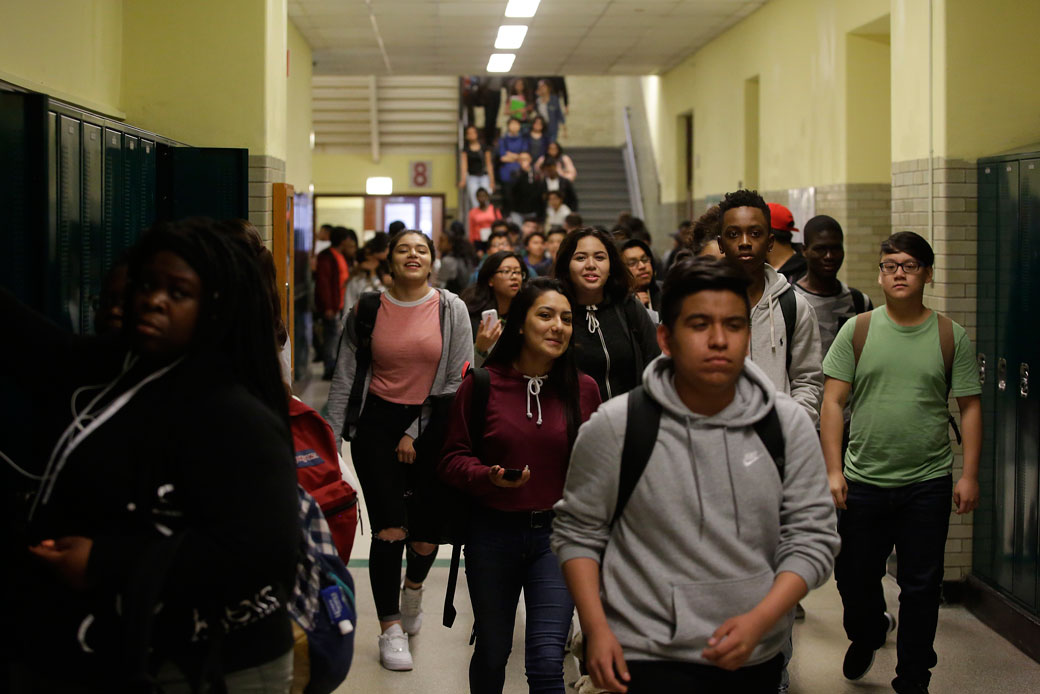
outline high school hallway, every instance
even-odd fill
[[[472,648],[468,644],[473,622],[465,578],[462,571],[454,603],[458,613],[453,629],[442,627],[441,614],[448,573],[449,546],[442,547],[425,586],[423,630],[409,641],[416,669],[410,672],[389,672],[380,666],[377,639],[379,632],[367,570],[370,537],[366,526],[364,533],[359,526],[350,565],[356,584],[359,615],[354,660],[350,675],[336,693],[411,694],[446,694],[468,691],[467,669]],[[1018,694],[1036,690],[1040,675],[1040,665],[977,619],[961,604],[942,607],[935,647],[940,662],[933,672],[931,691],[939,693],[980,694]],[[890,692],[896,658],[895,633],[878,653],[871,671],[860,682],[848,682],[841,676],[841,664],[848,642],[843,631],[841,602],[833,578],[803,601],[807,617],[795,625],[795,656],[790,667],[792,694],[869,694]],[[525,616],[522,599],[515,624],[513,650],[507,670],[505,694],[523,694],[528,691],[523,666]],[[300,397],[319,410],[327,399],[328,383],[314,378]],[[886,602],[891,610],[898,610],[898,588],[893,578],[885,577]],[[578,675],[573,658],[568,658],[564,673],[569,692]],[[349,445],[343,445],[343,454],[349,465]]]

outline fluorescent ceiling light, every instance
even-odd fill
[[[391,177],[369,177],[366,181],[366,194],[371,195],[391,195],[393,186]]]
[[[515,58],[515,54],[507,53],[493,53],[490,57],[487,67],[487,72],[492,72],[505,73],[511,70]]]
[[[529,18],[534,16],[539,5],[540,0],[509,0],[504,16],[513,18],[517,17],[522,18]]]
[[[498,33],[495,44],[495,48],[501,50],[515,50],[520,48],[528,31],[528,27],[523,25],[504,25],[499,27]]]

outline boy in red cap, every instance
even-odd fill
[[[795,226],[792,212],[786,207],[776,203],[768,203],[771,216],[771,225],[774,239],[774,243],[767,257],[767,262],[788,280],[793,285],[807,273],[807,264],[805,258],[792,245],[793,233],[800,230]]]

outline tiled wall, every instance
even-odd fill
[[[285,162],[279,158],[263,155],[249,155],[249,220],[257,227],[269,248],[272,240],[273,220],[273,205],[272,184],[285,182]]]
[[[977,177],[975,162],[937,157],[933,160],[932,183],[933,236],[930,241],[936,254],[933,285],[926,290],[925,301],[928,306],[946,315],[963,326],[974,343],[976,334]],[[895,231],[912,230],[929,239],[928,216],[929,202],[928,159],[893,162],[892,199],[892,226]],[[957,580],[970,573],[972,552],[972,514],[960,516],[951,513],[945,561],[945,580]],[[962,455],[955,443],[954,480],[958,477],[962,468]],[[950,410],[960,419],[955,402]]]

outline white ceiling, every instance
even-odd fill
[[[503,15],[508,0],[288,0],[289,16],[312,47],[316,75],[459,75],[484,73],[500,24],[527,24],[530,28],[513,67],[511,74],[556,75],[651,74],[667,70],[762,5],[767,0],[542,0],[534,19],[508,19]]]

